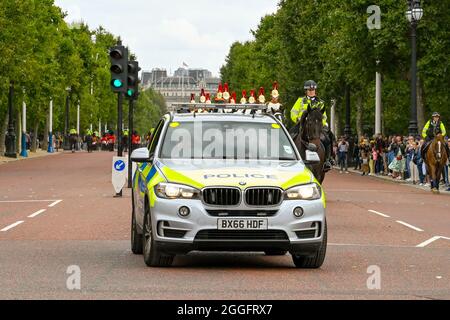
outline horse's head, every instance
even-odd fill
[[[308,105],[307,114],[304,120],[303,127],[303,132],[306,139],[307,137],[307,141],[311,141],[317,139],[319,139],[323,129],[323,111],[317,108],[311,108]]]

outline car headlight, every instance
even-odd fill
[[[315,183],[310,183],[312,184],[308,184],[294,187],[286,191],[285,199],[288,200],[317,200],[321,198],[322,194],[321,187],[319,186]]]
[[[187,186],[183,185],[167,183],[159,183],[155,188],[155,192],[157,196],[161,198],[172,199],[199,199],[200,191],[192,187]]]

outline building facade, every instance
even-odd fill
[[[151,88],[162,94],[166,101],[168,110],[171,110],[172,103],[186,103],[190,102],[191,93],[195,93],[197,102],[202,88],[213,96],[216,92],[220,82],[220,78],[214,77],[210,71],[203,69],[192,69],[178,68],[172,76],[168,76],[166,69],[154,69],[150,72],[142,72],[142,84],[144,88]]]

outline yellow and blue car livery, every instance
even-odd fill
[[[162,134],[154,133],[158,140],[152,142],[149,148],[155,150],[154,158],[149,162],[138,164],[133,183],[133,205],[137,229],[143,233],[144,215],[150,211],[152,224],[152,236],[159,250],[167,254],[185,254],[191,251],[226,251],[230,250],[249,251],[285,250],[293,254],[312,255],[321,247],[326,229],[326,203],[325,192],[302,160],[290,137],[298,159],[294,161],[250,160],[225,160],[163,159],[159,157],[165,133],[172,123],[183,121],[194,121],[201,117],[209,120],[226,117],[223,121],[232,121],[234,117],[246,117],[251,121],[258,121],[259,117],[253,117],[245,115],[186,115],[174,115],[164,118],[156,131],[160,130]],[[253,233],[225,231],[220,229],[220,223],[227,224],[226,219],[233,220],[259,219],[268,223],[263,233]],[[158,194],[163,188],[171,188],[170,192],[181,195],[184,191],[187,198],[180,196],[168,197]],[[263,120],[276,122],[276,118]]]

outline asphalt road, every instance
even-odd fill
[[[325,265],[320,270],[300,270],[295,268],[290,257],[267,257],[261,254],[198,253],[176,258],[174,267],[169,269],[152,269],[145,267],[142,257],[132,255],[129,244],[130,207],[130,191],[126,190],[123,198],[115,199],[111,182],[111,153],[69,153],[46,158],[40,158],[0,165],[0,231],[0,276],[0,299],[218,299],[450,299],[450,197],[446,195],[437,196],[419,189],[366,177],[331,173],[324,184],[328,199],[329,246]],[[368,288],[368,280],[374,270],[380,273],[380,288]],[[79,270],[81,275],[80,290],[70,290],[72,277]]]

